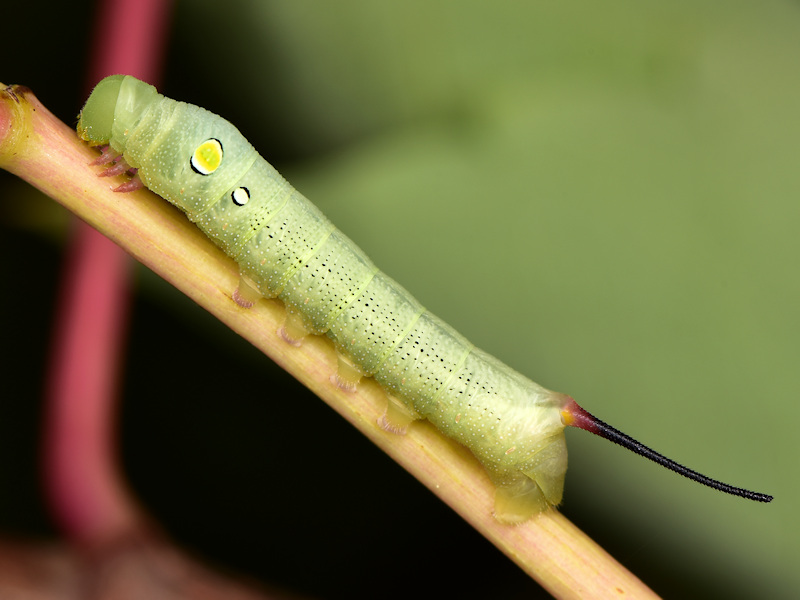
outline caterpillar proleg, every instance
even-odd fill
[[[545,389],[474,346],[452,328],[426,310],[405,289],[381,272],[367,256],[257,153],[233,125],[204,109],[163,97],[153,87],[130,76],[115,75],[101,81],[89,97],[78,122],[79,136],[94,145],[108,145],[137,171],[142,184],[176,206],[240,266],[241,283],[231,296],[244,310],[261,296],[280,299],[288,313],[281,333],[288,343],[299,344],[306,335],[328,335],[341,359],[335,380],[343,389],[355,388],[362,377],[373,377],[391,397],[381,424],[388,431],[402,432],[414,419],[427,418],[440,432],[468,447],[485,468],[496,487],[495,516],[502,522],[516,523],[561,502],[567,461],[564,427],[574,426],[605,437],[698,482],[732,494],[768,503],[772,497],[715,481],[663,457],[588,414],[568,396]]]

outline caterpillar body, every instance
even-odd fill
[[[401,432],[415,419],[427,418],[443,433],[468,447],[485,468],[496,487],[495,516],[503,522],[518,522],[561,502],[567,462],[564,428],[569,424],[601,435],[688,477],[726,492],[764,502],[772,497],[723,484],[679,465],[594,418],[566,395],[547,390],[471,344],[455,330],[423,308],[405,289],[381,272],[365,254],[258,154],[232,124],[202,108],[163,97],[154,87],[130,76],[114,75],[99,82],[79,116],[78,135],[93,145],[108,145],[124,158],[123,166],[136,168],[142,184],[182,210],[210,239],[239,264],[242,281],[231,297],[245,308],[260,296],[281,299],[288,313],[281,333],[288,342],[298,344],[307,334],[328,335],[341,358],[336,381],[344,388],[354,388],[362,377],[373,377],[389,395],[389,404],[381,423],[387,430]]]

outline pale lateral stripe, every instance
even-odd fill
[[[422,316],[428,310],[422,307],[411,320],[410,324],[407,327],[397,338],[394,344],[384,352],[376,364],[374,373],[377,373],[390,354],[395,351],[398,346],[405,340]]]
[[[286,271],[276,287],[276,292],[279,294],[284,290],[293,276],[312,258],[316,255],[324,244],[337,229],[333,224],[329,222],[327,232],[322,237],[318,243],[311,248],[301,257],[295,260],[294,264],[286,268]]]
[[[339,306],[332,311],[330,317],[325,322],[325,326],[323,333],[328,331],[333,323],[339,315],[352,305],[363,293],[378,273],[382,272],[377,266],[373,266],[372,272],[370,274],[358,288],[347,297],[340,302]]]
[[[284,209],[295,191],[295,189],[287,180],[282,178],[283,186],[279,188],[278,193],[285,190],[284,198],[280,205],[269,217],[265,219],[262,225],[256,229],[251,228],[248,235],[243,235],[240,244],[235,249],[231,249],[231,255],[237,263],[240,256],[246,249],[246,245],[255,235],[272,222],[275,217]]]
[[[467,347],[458,362],[454,367],[450,375],[440,388],[432,395],[431,403],[437,402],[440,396],[450,385],[457,376],[469,356],[475,347],[474,344],[468,342]]]

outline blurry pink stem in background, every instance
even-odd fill
[[[44,478],[49,504],[59,526],[77,542],[100,542],[131,528],[139,518],[123,485],[117,465],[117,443],[114,435],[119,375],[128,316],[129,259],[122,250],[102,235],[82,222],[77,222],[66,261],[58,306],[57,323],[46,389],[46,420],[44,436]],[[87,95],[93,85],[108,74],[125,73],[158,84],[171,3],[167,0],[101,2],[95,26]]]

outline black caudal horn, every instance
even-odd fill
[[[708,477],[684,466],[658,453],[627,435],[615,429],[589,413],[577,404],[574,400],[570,399],[561,411],[562,419],[565,425],[579,428],[590,432],[613,442],[661,465],[689,479],[726,493],[760,502],[772,502],[773,496],[736,487]]]

